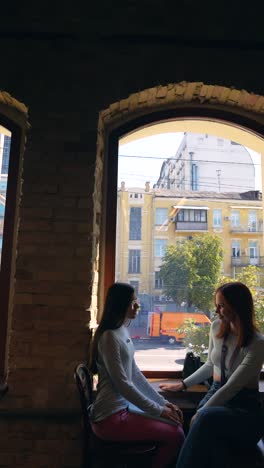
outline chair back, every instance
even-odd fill
[[[91,428],[88,408],[92,404],[93,400],[93,378],[92,374],[84,363],[80,363],[76,368],[74,372],[74,377],[78,388],[81,406],[84,425],[88,436],[91,434]]]

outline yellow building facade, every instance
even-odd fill
[[[257,191],[252,191],[240,193],[196,192],[181,192],[162,189],[151,189],[148,182],[145,188],[126,188],[123,182],[121,188],[118,192],[117,213],[116,277],[116,281],[122,281],[132,283],[141,299],[147,298],[147,302],[151,302],[146,307],[153,308],[155,304],[166,303],[167,299],[162,294],[162,282],[159,276],[159,270],[167,244],[174,244],[190,239],[196,235],[209,232],[219,236],[222,242],[223,256],[222,273],[227,276],[234,277],[244,266],[253,265],[264,267],[263,237],[263,210],[261,193]]]

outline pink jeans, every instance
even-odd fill
[[[153,441],[158,443],[158,448],[154,456],[153,461],[152,468],[162,468],[176,460],[179,451],[184,441],[184,433],[181,425],[174,426],[158,420],[152,419],[139,415],[130,413],[126,408],[108,417],[102,421],[92,424],[92,428],[95,434],[102,439],[114,441]]]

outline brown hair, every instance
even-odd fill
[[[219,292],[222,294],[235,315],[238,329],[237,330],[238,335],[237,344],[240,347],[244,347],[248,345],[252,339],[255,331],[257,330],[255,323],[254,305],[252,295],[248,287],[240,282],[231,282],[222,285],[215,290],[215,295]],[[223,321],[221,321],[220,329],[217,335],[218,339],[227,336],[230,332],[230,323]]]
[[[90,347],[89,366],[90,370],[96,374],[97,370],[98,342],[102,334],[107,330],[114,330],[120,328],[124,322],[128,308],[133,299],[134,289],[129,283],[113,283],[109,288],[107,294],[101,321],[96,331]]]

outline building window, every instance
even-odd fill
[[[143,198],[143,194],[141,193],[130,193],[129,196],[130,199],[133,199],[140,200],[138,199],[142,200]]]
[[[240,241],[236,240],[232,240],[232,257],[240,257],[241,253],[241,248]]]
[[[129,239],[132,240],[141,240],[141,226],[142,222],[141,209],[140,207],[131,207],[130,210],[130,218],[129,235]]]
[[[222,225],[222,210],[220,209],[214,209],[213,212],[213,226],[216,227],[221,227]]]
[[[163,289],[163,280],[160,275],[160,271],[155,271],[155,289]]]
[[[155,224],[158,225],[163,225],[168,223],[168,209],[166,208],[156,208],[156,217]]]
[[[0,357],[0,376],[4,376],[6,365],[5,351],[7,336],[7,330],[8,316],[10,304],[10,292],[12,289],[13,278],[11,265],[14,260],[16,248],[15,246],[17,234],[17,222],[15,217],[16,207],[19,197],[18,193],[19,184],[20,150],[22,141],[21,140],[23,133],[20,128],[15,125],[10,121],[8,121],[9,128],[0,125],[0,297],[0,320],[1,324],[0,337],[1,346]]]
[[[167,239],[156,239],[155,242],[155,257],[163,257],[165,255],[167,243]]]
[[[233,227],[237,227],[240,226],[240,212],[238,211],[234,211],[234,209],[231,213],[231,224]]]
[[[141,251],[137,249],[130,249],[129,252],[129,258],[128,273],[140,273],[140,269]]]
[[[250,240],[249,243],[249,255],[250,259],[258,258],[258,241],[256,241]]]
[[[135,295],[138,296],[139,292],[139,281],[135,281],[133,280],[132,282],[132,280],[129,282],[132,287],[133,287],[135,291]]]
[[[258,231],[257,230],[257,215],[256,211],[249,211],[248,218],[248,223],[249,231],[254,232]]]
[[[8,173],[9,161],[10,153],[11,137],[6,135],[4,137],[3,150],[2,159],[2,163],[1,174],[7,175]]]
[[[185,209],[181,209],[177,215],[177,221],[180,222],[207,222],[207,210],[202,210],[196,209],[198,210],[189,209],[191,210]]]

